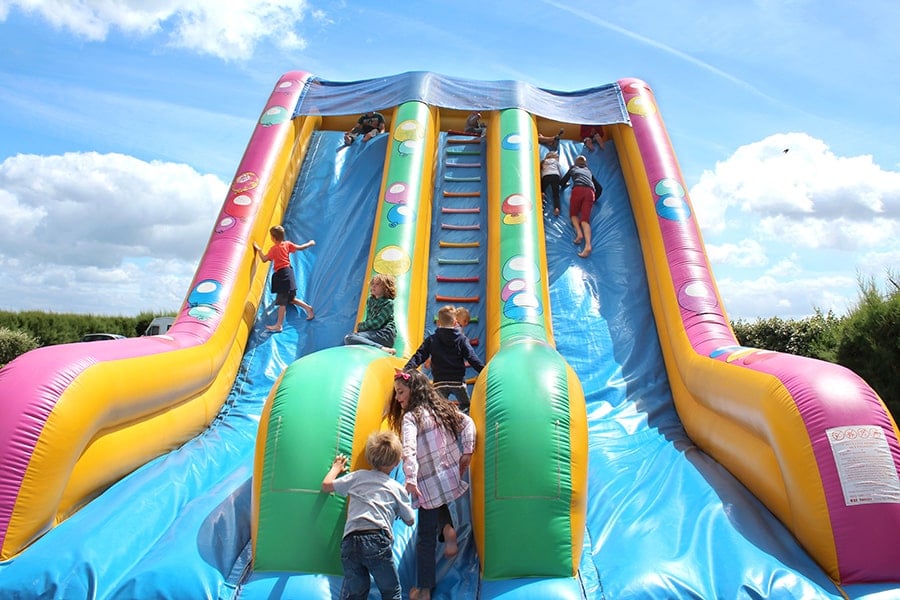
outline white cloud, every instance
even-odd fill
[[[768,262],[765,249],[760,243],[754,240],[746,239],[738,243],[710,244],[706,246],[707,252],[711,262],[715,264],[724,264],[742,267],[754,267],[765,266]]]
[[[787,318],[802,318],[813,313],[816,308],[844,315],[858,295],[857,273],[869,275],[881,283],[887,270],[900,263],[900,173],[883,170],[868,156],[836,157],[823,142],[801,133],[777,134],[737,149],[733,155],[705,173],[691,191],[692,202],[707,243],[707,249],[727,309],[731,318],[754,318],[775,312]]]
[[[15,237],[32,235],[36,225],[47,213],[39,206],[26,206],[19,203],[15,195],[4,189],[0,189],[0,211],[4,216],[8,234],[3,238],[9,240]]]
[[[822,141],[801,133],[775,134],[761,141],[738,148],[732,156],[716,165],[714,171],[705,171],[690,193],[702,230],[720,234],[728,228],[746,230],[747,223],[762,222],[756,232],[761,238],[790,239],[794,243],[810,247],[836,247],[876,246],[897,235],[900,225],[900,173],[883,170],[867,156],[845,158],[835,156]]]
[[[858,269],[861,274],[866,277],[873,277],[877,280],[883,280],[888,272],[892,272],[895,277],[900,276],[900,246],[887,251],[874,251],[865,253],[859,256]]]
[[[152,3],[141,0],[120,0],[116,2],[71,2],[63,0],[12,0],[0,4],[0,20],[5,20],[10,8],[18,8],[24,12],[38,14],[57,29],[66,29],[78,36],[94,42],[104,41],[112,28],[141,37],[166,32],[171,45],[228,60],[251,58],[258,44],[266,41],[286,50],[305,49],[307,42],[295,29],[308,15],[319,22],[328,23],[327,16],[320,10],[310,10],[305,0],[235,0],[228,2],[217,0],[195,0],[188,2],[177,0],[158,0]]]
[[[837,315],[845,315],[856,296],[846,294],[847,290],[857,289],[857,282],[855,276],[830,276],[793,278],[784,280],[767,275],[758,278],[748,279],[721,278],[717,280],[717,285],[729,318],[733,320],[741,319],[752,321],[758,318],[767,318],[775,314],[787,319],[801,319],[813,314],[817,308],[825,312],[832,311]]]
[[[73,153],[58,156],[17,155],[0,163],[0,207],[15,220],[14,235],[0,237],[0,306],[16,306],[18,310],[28,309],[111,314],[135,314],[143,310],[173,310],[179,306],[202,253],[228,187],[215,176],[200,174],[184,164],[146,162],[121,154]]]
[[[798,262],[798,258],[796,254],[792,254],[790,257],[780,260],[767,271],[767,274],[773,277],[790,278],[794,278],[802,274],[802,269]]]
[[[831,220],[815,218],[807,218],[800,220],[792,220],[783,216],[763,218],[757,230],[763,238],[771,240],[789,240],[794,246],[810,248],[830,248],[849,251],[880,246],[894,242],[900,232],[900,221],[894,219],[876,218],[869,222],[860,222],[844,217]]]

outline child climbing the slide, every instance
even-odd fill
[[[561,137],[565,134],[565,130],[561,128],[558,133],[554,136],[546,136],[538,133],[538,143],[547,147],[551,150],[557,151],[559,148],[559,144]]]
[[[387,416],[389,427],[401,436],[404,474],[414,507],[418,506],[418,523],[415,549],[417,577],[417,586],[411,590],[409,595],[412,600],[431,600],[431,593],[436,584],[436,553],[438,540],[444,542],[444,557],[452,557],[458,553],[457,534],[448,505],[466,494],[468,486],[464,476],[469,467],[474,450],[476,430],[473,420],[435,390],[427,376],[417,371],[398,371],[394,375],[394,391],[388,409]]]
[[[311,305],[296,297],[297,287],[294,272],[290,262],[290,254],[307,249],[315,245],[314,239],[299,245],[285,239],[285,229],[278,224],[270,229],[270,237],[274,243],[267,253],[263,253],[259,245],[254,241],[253,246],[256,255],[264,262],[273,261],[274,272],[271,281],[271,292],[276,295],[275,303],[278,307],[278,313],[276,323],[266,327],[270,332],[282,332],[287,304],[293,304],[305,309],[308,321],[314,318],[314,311]]]
[[[365,445],[365,456],[372,468],[359,470],[340,477],[347,467],[348,457],[338,454],[321,484],[321,491],[348,497],[346,522],[341,543],[341,559],[344,575],[340,598],[361,599],[369,598],[370,576],[374,579],[383,600],[401,600],[401,589],[398,572],[392,556],[393,521],[399,518],[409,526],[413,525],[415,516],[406,489],[389,475],[400,462],[402,449],[400,440],[394,431],[383,431],[370,434]]]
[[[602,126],[598,125],[582,125],[580,131],[583,143],[586,150],[592,152],[598,147],[602,151],[605,145],[605,133]]]
[[[545,156],[540,164],[541,174],[541,189],[545,199],[548,193],[553,204],[554,216],[560,215],[560,169],[559,156],[557,152],[550,150]]]
[[[456,323],[459,330],[465,334],[465,331],[471,321],[471,315],[469,310],[464,307],[456,307]],[[474,347],[478,345],[478,338],[469,338],[470,344]]]
[[[577,254],[582,258],[586,258],[592,253],[592,231],[590,221],[591,211],[596,200],[602,191],[602,186],[593,175],[583,155],[578,155],[572,165],[560,181],[560,187],[565,188],[571,178],[573,189],[570,196],[570,219],[577,236],[573,241],[577,246],[583,241],[585,245],[583,250]]]
[[[457,318],[457,308],[448,305],[441,308],[438,313],[438,327],[435,332],[427,337],[406,364],[403,370],[414,370],[430,359],[433,379],[435,389],[447,399],[454,398],[463,412],[468,413],[470,402],[465,378],[467,366],[470,366],[480,373],[485,365],[474,351],[468,339],[462,331]]]

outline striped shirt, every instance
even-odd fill
[[[403,467],[406,481],[417,486],[421,495],[418,501],[418,506],[428,509],[436,508],[460,497],[468,490],[468,484],[461,478],[459,466],[461,454],[472,454],[475,443],[475,424],[469,416],[462,413],[463,427],[458,440],[454,439],[452,433],[438,426],[431,411],[423,408],[419,413],[418,422],[415,414],[411,412],[404,413],[401,428]]]

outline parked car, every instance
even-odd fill
[[[143,335],[148,336],[165,334],[174,323],[176,317],[165,316],[167,317],[157,317],[153,319],[145,331]]]
[[[83,342],[87,342],[118,339],[123,339],[126,337],[118,334],[106,333],[90,333],[83,336],[80,341]]]

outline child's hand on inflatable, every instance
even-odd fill
[[[339,471],[344,471],[349,469],[349,459],[346,455],[342,454],[338,454],[335,458],[333,464],[334,467],[339,467]]]

